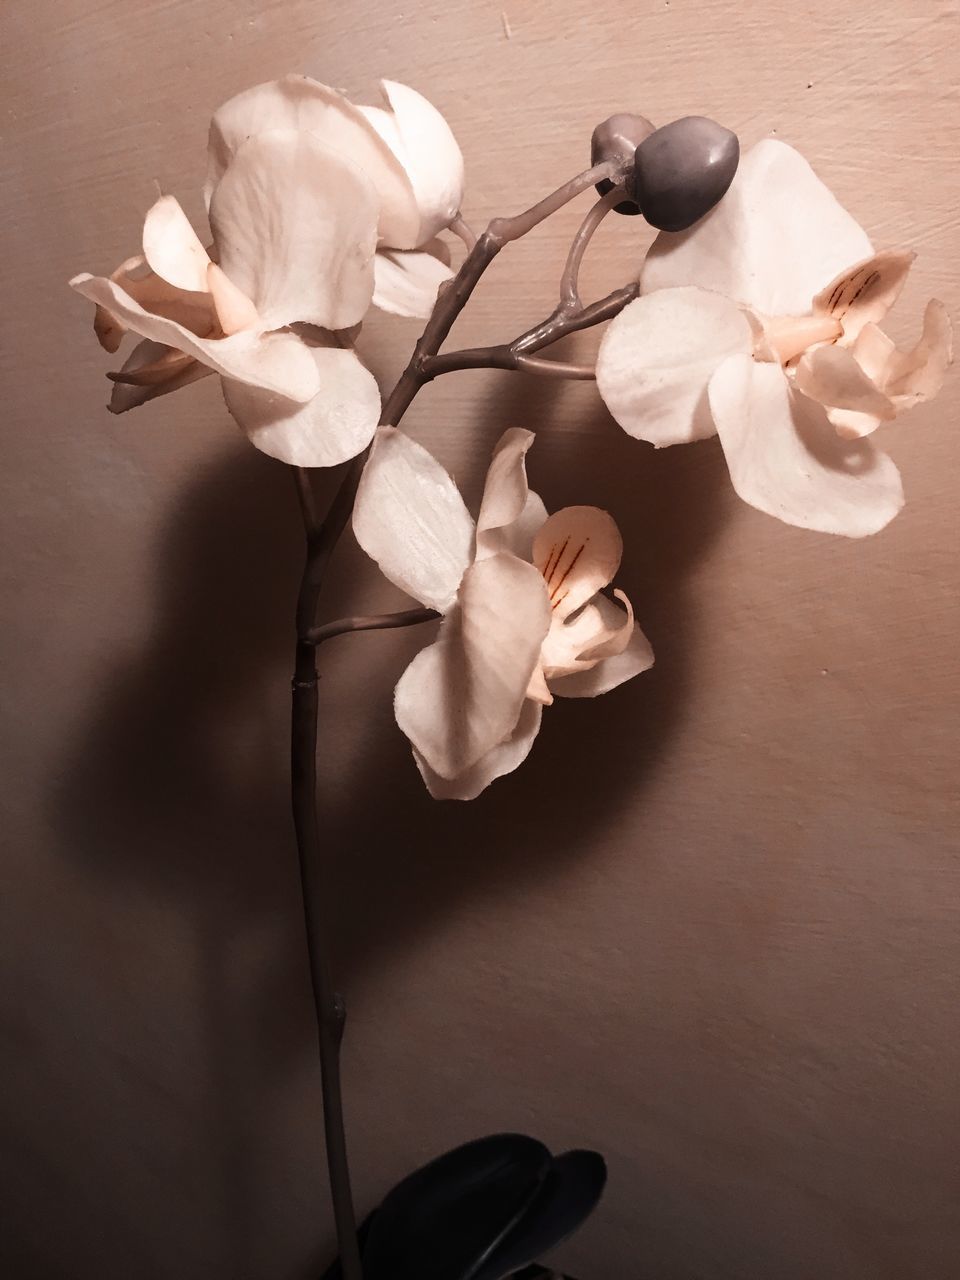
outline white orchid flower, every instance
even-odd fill
[[[424,98],[410,87],[387,80],[381,82],[387,108],[355,106],[341,93],[307,77],[292,75],[256,86],[232,98],[215,113],[210,127],[207,190],[211,195],[237,150],[249,137],[279,127],[308,133],[349,159],[366,173],[379,196],[378,247],[374,263],[374,304],[392,314],[428,318],[440,285],[451,276],[448,247],[435,237],[458,216],[463,198],[464,165],[461,151],[444,117]]]
[[[310,467],[332,466],[360,453],[374,436],[381,402],[377,383],[339,333],[359,323],[371,302],[379,200],[363,170],[307,133],[281,129],[257,134],[239,147],[213,192],[209,213],[214,245],[210,256],[175,198],[165,195],[151,208],[144,223],[142,255],[123,264],[110,278],[79,274],[70,284],[97,305],[97,333],[107,350],[116,350],[126,329],[143,338],[122,367],[110,408],[119,413],[213,371],[221,376],[225,400],[233,416],[257,448],[288,463]]]
[[[904,505],[900,476],[893,462],[864,437],[899,411],[937,394],[951,358],[951,328],[942,304],[932,300],[926,308],[922,336],[912,350],[900,352],[876,325],[898,297],[914,254],[898,250],[875,253],[866,234],[793,148],[769,138],[747,153],[726,196],[710,214],[685,233],[660,233],[646,260],[641,280],[643,294],[613,321],[600,347],[597,364],[598,389],[613,416],[628,433],[660,447],[719,434],[735,491],[749,504],[792,525],[857,537],[882,529]]]
[[[600,593],[619,568],[623,543],[610,515],[594,507],[569,507],[549,517],[540,498],[528,489],[524,457],[535,436],[527,430],[509,429],[498,442],[487,476],[478,519],[475,525],[452,478],[426,450],[392,427],[379,430],[358,491],[352,523],[358,541],[392,583],[444,616],[439,638],[415,657],[396,686],[395,711],[430,793],[437,798],[471,799],[524,760],[539,730],[542,710],[556,695],[579,697],[601,694],[653,665],[653,654],[623,593],[615,592],[623,609]]]

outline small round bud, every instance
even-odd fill
[[[685,230],[711,210],[726,192],[736,172],[739,161],[739,140],[733,132],[706,118],[692,116],[676,120],[650,134],[637,146],[633,184],[628,189],[641,208],[647,221],[659,230],[675,232]]]
[[[595,165],[608,160],[614,160],[619,164],[628,183],[632,182],[632,174],[637,147],[649,136],[654,133],[654,126],[642,116],[626,113],[619,113],[610,117],[595,128],[591,140],[591,164]],[[615,212],[634,216],[640,212],[639,206],[632,200],[625,200],[615,206]],[[608,178],[597,184],[597,191],[601,196],[607,194],[615,184]]]

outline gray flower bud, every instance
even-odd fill
[[[609,160],[615,160],[620,167],[624,178],[631,184],[637,147],[654,132],[654,125],[644,117],[628,113],[619,113],[610,117],[595,128],[591,140],[591,166]],[[615,212],[634,216],[640,212],[639,206],[632,200],[625,200],[615,205]],[[608,178],[597,184],[597,191],[601,196],[607,194],[615,184]]]
[[[660,230],[675,232],[685,230],[711,210],[726,192],[736,172],[739,161],[739,141],[733,132],[704,117],[691,116],[676,120],[660,128],[641,141],[636,151],[633,181],[628,188],[649,223]]]

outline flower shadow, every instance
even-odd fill
[[[232,449],[200,472],[170,514],[158,546],[156,617],[143,651],[118,659],[108,688],[95,690],[51,796],[66,856],[134,902],[162,902],[186,920],[196,939],[196,989],[205,1042],[197,1147],[222,1220],[223,1274],[239,1274],[266,1245],[279,1196],[264,1195],[264,1151],[276,1146],[264,1101],[305,1073],[315,1087],[313,1029],[288,793],[287,725],[293,608],[302,560],[302,534],[288,470],[247,449]],[[551,877],[564,863],[589,856],[591,831],[613,825],[626,798],[640,791],[682,717],[691,656],[691,574],[718,527],[727,473],[715,443],[657,454],[622,435],[594,399],[583,396],[582,430],[544,431],[530,459],[531,479],[551,510],[578,501],[607,506],[620,524],[627,552],[619,578],[658,654],[654,669],[599,700],[557,700],[526,764],[469,805],[430,800],[390,712],[390,688],[429,633],[424,629],[333,640],[321,653],[321,736],[343,708],[352,707],[358,748],[332,787],[324,778],[329,745],[320,754],[322,825],[335,867],[337,977],[348,993],[358,979],[375,974],[466,901],[508,895],[517,884]],[[526,376],[502,375],[469,424],[487,453],[505,426],[531,423],[532,384]],[[376,570],[348,545],[332,580],[324,616],[368,610]],[[552,394],[568,388],[536,387],[537,422],[549,421]],[[314,1132],[309,1131],[296,1158],[319,1161]],[[251,945],[265,963],[242,963]]]

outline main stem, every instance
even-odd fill
[[[298,852],[311,979],[318,1031],[326,1155],[343,1280],[363,1280],[345,1137],[340,1072],[340,1052],[345,1020],[345,1003],[334,987],[330,957],[330,885],[324,874],[316,793],[316,758],[318,734],[318,675],[315,649],[321,641],[352,627],[316,627],[317,608],[327,566],[351,512],[367,453],[352,461],[323,521],[318,518],[308,472],[298,469],[296,477],[307,542],[307,553],[297,604],[297,638],[292,696],[291,769],[293,814]],[[494,220],[469,251],[457,274],[443,289],[409,363],[383,406],[380,424],[396,426],[422,386],[441,370],[431,371],[427,362],[434,358],[487,267],[504,245],[521,237],[584,190],[614,173],[611,164],[601,164],[577,176],[519,216]],[[540,333],[524,347],[531,354],[550,339]],[[409,617],[408,623],[426,619]]]

